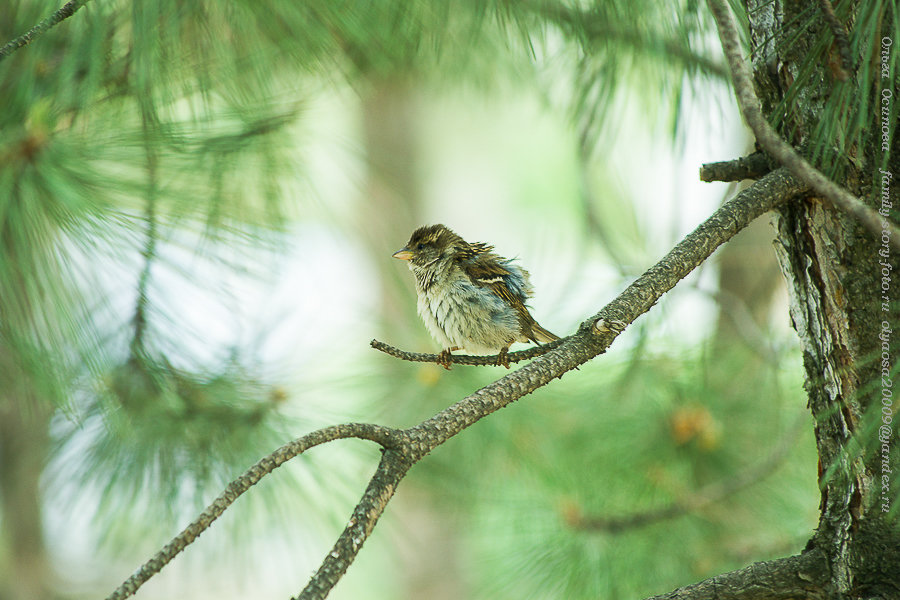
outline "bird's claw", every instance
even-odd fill
[[[503,366],[508,369],[510,368],[510,362],[508,356],[508,348],[502,348],[498,353],[496,362],[497,366]]]

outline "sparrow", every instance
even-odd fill
[[[468,243],[446,226],[438,224],[420,227],[413,232],[406,246],[393,254],[394,258],[406,261],[415,278],[418,312],[431,334],[444,348],[438,356],[440,364],[449,370],[451,352],[463,349],[473,354],[498,354],[497,364],[509,368],[508,351],[513,342],[549,342],[560,338],[539,325],[528,311],[525,302],[533,293],[529,273],[513,261],[493,253],[493,246],[482,243]]]

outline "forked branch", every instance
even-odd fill
[[[230,483],[218,498],[205,509],[200,515],[162,549],[146,562],[116,589],[106,600],[120,600],[131,596],[148,580],[157,573],[204,531],[240,496],[264,477],[282,464],[315,446],[338,439],[356,438],[373,441],[388,449],[397,446],[400,441],[400,433],[396,430],[378,425],[351,423],[328,427],[305,435],[283,446],[259,461],[239,477]]]
[[[108,600],[127,598],[190,543],[242,493],[281,464],[311,447],[335,439],[354,437],[375,441],[385,448],[382,460],[344,530],[318,570],[298,597],[305,600],[324,599],[353,561],[371,532],[399,483],[411,467],[434,449],[481,419],[519,399],[604,352],[624,328],[653,306],[661,296],[704,261],[719,247],[759,216],[807,189],[804,184],[781,168],[763,177],[721,207],[708,219],[680,242],[660,261],[599,312],[582,323],[577,332],[528,364],[481,389],[416,426],[405,430],[362,424],[338,425],[309,434],[283,447],[260,461],[235,481],[188,527],[109,596]]]

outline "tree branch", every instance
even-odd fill
[[[828,565],[824,556],[819,550],[811,550],[796,556],[755,563],[741,569],[720,575],[664,594],[651,597],[645,600],[707,600],[713,598],[717,600],[790,600],[807,599],[824,600],[829,597],[823,582],[828,581]]]
[[[408,352],[389,345],[383,342],[373,339],[370,343],[370,347],[400,359],[413,362],[427,362],[439,364],[443,364],[442,359],[436,354]],[[560,346],[566,340],[560,339],[520,351],[508,353],[507,357],[510,363],[514,363],[533,358],[545,354],[551,350]],[[497,366],[498,355],[485,356],[481,355],[456,355],[450,354],[448,363],[473,366]]]
[[[809,186],[780,167],[758,180],[722,206],[671,250],[664,258],[641,276],[618,297],[593,317],[594,323],[620,323],[625,327],[649,309],[660,297],[713,253],[716,248],[727,241],[756,218],[790,198],[807,192]]]
[[[769,158],[761,152],[754,152],[753,154],[733,160],[720,162],[706,163],[701,166],[699,174],[701,181],[706,182],[720,181],[725,182],[734,182],[749,179],[757,179],[772,170],[772,165]]]
[[[604,352],[624,328],[651,307],[666,292],[712,254],[717,247],[727,241],[757,217],[797,194],[806,191],[806,186],[782,168],[763,177],[721,207],[708,219],[680,242],[658,263],[646,272],[598,313],[582,323],[577,333],[562,340],[559,346],[536,358],[532,362],[479,390],[420,424],[403,432],[412,442],[404,459],[415,463],[438,446],[481,419],[541,387]],[[368,535],[369,531],[357,529],[358,536],[348,548],[346,541],[351,533],[347,530],[354,524],[353,518],[319,570],[297,600],[322,600],[336,582],[331,564],[345,569]],[[373,493],[372,487],[381,471],[380,467],[363,499],[354,511],[354,517],[371,504],[367,497]],[[393,493],[393,488],[381,487],[383,494]],[[390,486],[394,480],[389,473],[385,478]]]
[[[400,451],[386,450],[377,469],[360,501],[354,510],[349,521],[319,568],[300,595],[291,600],[305,600],[315,598],[325,598],[350,566],[374,527],[401,480],[415,462],[423,456],[412,456],[407,448]]]
[[[34,26],[29,30],[15,39],[10,41],[0,49],[0,62],[20,48],[30,44],[33,40],[64,20],[70,17],[90,0],[71,0],[55,12]]]
[[[760,146],[794,175],[802,180],[820,196],[830,201],[837,207],[854,217],[877,238],[881,239],[884,228],[890,230],[891,245],[900,250],[900,229],[842,187],[836,184],[810,164],[790,145],[782,139],[765,118],[753,87],[751,72],[742,57],[741,48],[736,24],[724,0],[706,0],[715,19],[722,47],[730,69],[739,107],[748,125],[754,133]]]
[[[401,438],[401,433],[397,430],[377,425],[356,423],[350,423],[327,427],[305,435],[283,446],[259,461],[242,475],[230,483],[218,498],[178,535],[118,587],[106,600],[120,600],[131,596],[149,579],[158,572],[204,531],[241,495],[265,476],[284,463],[315,446],[338,439],[355,438],[373,441],[388,449],[398,446]]]
[[[646,526],[660,521],[679,517],[700,510],[709,505],[723,500],[763,479],[775,470],[783,461],[796,441],[798,434],[806,419],[798,419],[796,425],[788,435],[783,436],[780,442],[766,459],[744,470],[735,477],[708,485],[683,499],[665,507],[625,516],[612,518],[585,516],[574,514],[571,519],[572,525],[580,529],[618,533],[631,529]]]
[[[559,341],[558,345],[528,364],[481,389],[414,427],[400,431],[375,425],[354,424],[340,425],[320,430],[298,439],[264,458],[234,482],[188,527],[125,582],[106,600],[118,600],[128,597],[194,539],[242,493],[278,466],[312,446],[336,439],[354,437],[375,441],[385,448],[382,460],[344,530],[331,550],[298,598],[306,600],[324,599],[355,558],[393,494],[397,485],[411,467],[434,449],[479,420],[543,386],[605,351],[623,329],[651,307],[660,297],[711,255],[715,250],[760,215],[806,190],[806,186],[782,168],[763,177],[721,207],[708,219],[680,242],[660,261],[599,312],[582,323],[577,333]]]
[[[830,28],[835,39],[835,44],[838,48],[841,61],[840,65],[836,65],[832,72],[842,81],[846,81],[850,79],[850,74],[853,70],[853,62],[851,58],[850,45],[846,29],[834,13],[834,9],[830,0],[819,0],[819,5],[824,17]]]

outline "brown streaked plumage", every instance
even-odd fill
[[[450,351],[462,349],[477,354],[498,354],[498,364],[509,366],[506,353],[513,342],[549,342],[559,338],[538,324],[528,311],[525,302],[532,294],[528,272],[510,260],[496,255],[492,246],[482,243],[469,243],[444,225],[422,226],[413,233],[406,246],[392,256],[406,261],[415,276],[419,313],[431,333],[445,347],[441,354],[444,366],[448,369]]]

